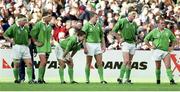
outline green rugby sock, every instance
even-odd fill
[[[160,69],[156,69],[156,79],[159,80],[160,80],[160,76],[161,72]]]
[[[32,67],[28,68],[27,66],[27,73],[29,81],[32,81]]]
[[[169,67],[166,71],[167,75],[170,81],[171,80],[173,79],[172,71]]]
[[[90,73],[90,67],[86,66],[85,71],[86,77],[86,81],[89,81]]]
[[[43,80],[43,76],[44,70],[45,68],[43,67],[39,67],[38,76],[38,80]]]
[[[126,79],[129,80],[131,72],[131,68],[126,68]]]
[[[101,81],[105,80],[104,79],[103,74],[103,67],[101,66],[99,67],[98,68],[98,73]]]
[[[64,68],[59,68],[59,74],[61,82],[65,81],[64,80]]]
[[[19,73],[19,68],[14,68],[13,71],[14,76],[15,80],[20,80],[18,79]]]
[[[122,79],[123,79],[125,73],[126,67],[124,64],[122,64],[120,72],[120,74],[119,78]]]
[[[44,77],[46,69],[47,68],[43,67],[42,79],[43,81],[44,79]]]
[[[69,77],[71,82],[74,81],[73,78],[73,68],[71,67],[69,67],[68,70]]]

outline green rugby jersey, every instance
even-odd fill
[[[51,33],[52,29],[51,25],[47,25],[41,21],[39,22],[38,22],[34,25],[32,30],[30,34],[31,34],[32,38],[36,39],[37,41],[43,43],[43,46],[36,46],[38,54],[39,53],[50,53],[51,51],[51,43],[50,45]]]
[[[144,40],[145,42],[152,41],[156,48],[157,49],[163,50],[164,51],[168,51],[169,46],[170,42],[172,42],[176,41],[176,37],[174,35],[171,31],[172,30],[170,30],[166,28],[162,31],[161,31],[157,28],[153,29],[150,33],[148,33]]]
[[[113,31],[117,33],[119,30],[121,34],[121,36],[125,42],[132,43],[134,43],[136,40],[136,35],[138,34],[137,31],[138,27],[136,23],[134,22],[128,22],[130,21],[126,18],[119,18],[112,31]]]
[[[81,45],[78,41],[78,40],[77,36],[71,36],[69,37],[64,40],[60,42],[60,45],[62,49],[68,52],[72,51],[76,51],[81,49]]]
[[[83,30],[86,34],[86,42],[91,43],[101,43],[103,35],[102,27],[101,24],[98,23],[98,22],[94,25],[88,22],[86,23],[85,24],[82,29],[82,32]]]
[[[28,26],[21,27],[16,24],[14,24],[8,28],[3,35],[6,37],[13,38],[14,42],[16,43],[14,44],[23,45],[27,45],[28,47],[30,34],[29,31],[30,33],[29,28]]]

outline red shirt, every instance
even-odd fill
[[[68,31],[66,30],[65,26],[60,26],[62,27],[56,27],[54,28],[53,37],[55,40],[56,41],[58,41],[58,43],[61,38],[62,37],[63,38],[67,36],[68,35]],[[59,33],[63,34],[60,36]]]

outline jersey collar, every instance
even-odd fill
[[[130,22],[127,16],[126,18],[129,23],[134,23],[132,22],[134,21]]]
[[[157,28],[159,32],[163,32],[165,31],[165,27],[162,31],[159,30],[161,29]]]
[[[16,24],[19,28],[24,29],[24,25],[22,28],[17,22]]]

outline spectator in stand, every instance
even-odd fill
[[[175,31],[174,32],[175,35],[177,40],[177,44],[175,46],[175,50],[180,50],[180,22],[178,22],[177,25],[177,27]]]

